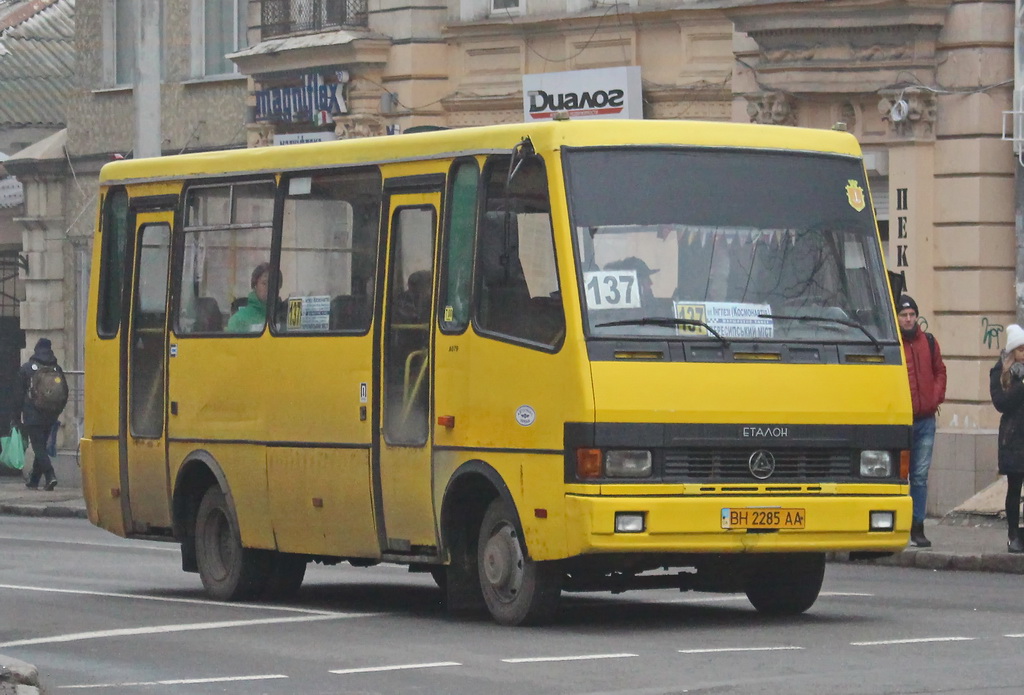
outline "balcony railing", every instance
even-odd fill
[[[262,39],[294,34],[352,27],[362,28],[367,26],[367,0],[263,0],[261,12]]]

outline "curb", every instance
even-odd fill
[[[3,504],[0,504],[0,515],[39,517],[62,518],[88,518],[86,510],[56,505]]]
[[[912,548],[898,552],[891,556],[867,560],[849,560],[849,553],[831,553],[829,559],[836,562],[847,562],[857,564],[868,564],[936,570],[976,571],[1011,574],[1024,574],[1024,554],[997,553],[959,554],[923,549]]]

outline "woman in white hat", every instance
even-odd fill
[[[1007,477],[1007,489],[1005,506],[1008,529],[1008,551],[1012,553],[1024,553],[1024,539],[1019,528],[1020,518],[1021,489],[1024,482],[1024,328],[1014,323],[1006,329],[1006,346],[999,359],[990,372],[990,391],[993,404],[1001,414],[998,443],[998,472]]]

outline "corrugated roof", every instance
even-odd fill
[[[75,0],[33,0],[11,7],[0,6],[0,125],[45,126],[59,127],[65,124],[67,99],[72,86],[75,57],[74,46],[74,18]]]

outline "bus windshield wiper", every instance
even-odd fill
[[[881,344],[863,325],[855,321],[831,317],[827,317],[803,315],[758,314],[758,318],[763,318],[779,320],[814,321],[839,324],[857,329],[864,333],[871,342],[877,351],[881,351]]]
[[[729,341],[720,334],[706,322],[700,320],[663,317],[643,317],[645,318],[620,320],[596,324],[594,328],[636,325],[648,325],[668,327],[680,326],[681,325],[702,327],[722,343],[726,348],[730,345]]]

